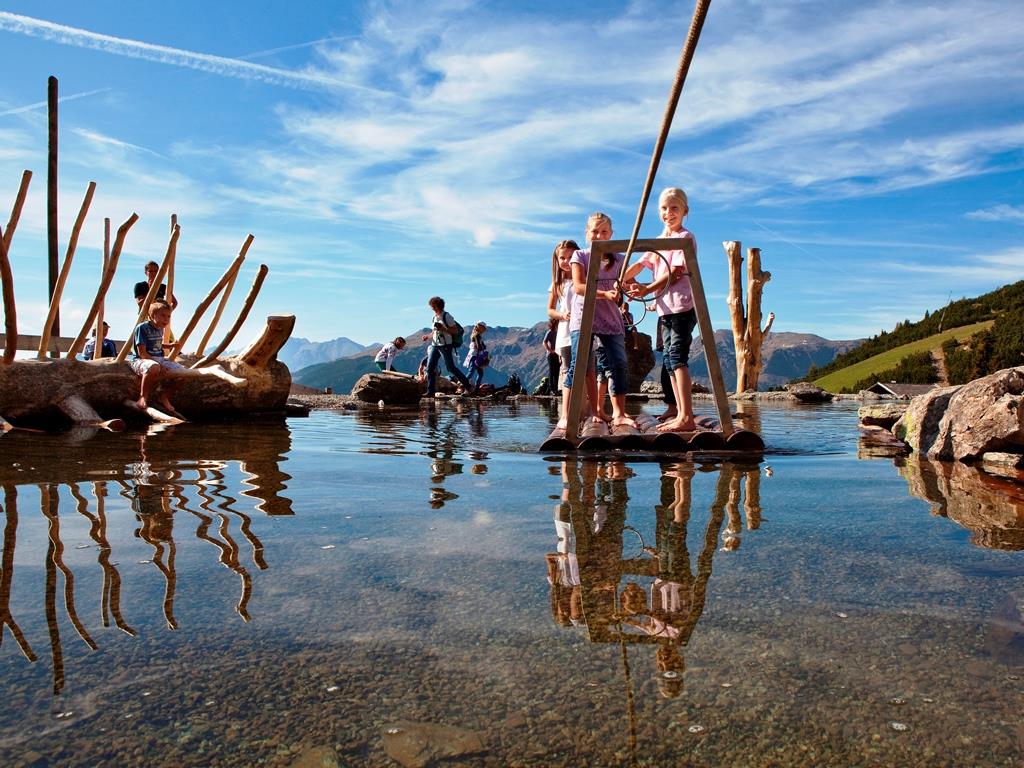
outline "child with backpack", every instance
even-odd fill
[[[465,330],[445,308],[445,302],[443,298],[435,296],[429,299],[428,304],[434,313],[431,325],[432,333],[422,335],[422,341],[430,341],[427,358],[427,380],[426,397],[433,397],[435,393],[438,367],[442,356],[450,376],[459,382],[464,392],[472,392],[473,388],[466,376],[459,369],[453,357],[455,348],[462,346]]]
[[[484,374],[484,370],[489,364],[489,352],[483,339],[483,335],[487,328],[484,322],[478,322],[473,328],[470,339],[470,343],[464,364],[468,371],[468,377],[471,382],[475,374],[476,378],[474,389],[480,387]]]

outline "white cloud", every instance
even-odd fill
[[[1001,222],[1024,223],[1024,205],[1013,206],[1006,204],[1001,204],[990,208],[977,210],[966,213],[966,217],[973,220],[992,222]]]

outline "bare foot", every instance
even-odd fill
[[[612,417],[602,412],[603,413],[598,413],[593,415],[594,421],[603,421],[610,424],[612,421]]]
[[[559,419],[557,423],[555,428],[558,429],[565,430],[567,427],[567,419]]]
[[[147,402],[146,402],[145,398],[140,397],[136,402],[139,408],[145,410],[148,406]]]
[[[674,409],[669,409],[656,417],[658,422],[665,422],[677,418],[678,412]]]
[[[696,430],[696,425],[692,418],[687,420],[677,415],[677,417],[665,422],[656,428],[658,432],[690,432]]]
[[[636,428],[636,422],[630,417],[625,415],[621,415],[614,418],[612,425],[617,427],[620,426],[627,426],[631,427]]]

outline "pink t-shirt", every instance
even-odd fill
[[[624,334],[624,325],[622,315],[615,303],[604,299],[597,299],[592,332],[596,334]],[[605,291],[615,289],[622,261],[624,256],[620,254],[612,254],[613,261],[610,267],[605,265],[603,260],[598,274],[597,289]],[[580,330],[584,302],[582,296],[577,296],[571,306],[570,331]],[[585,275],[589,267],[591,253],[589,249],[575,251],[570,260],[570,264],[581,264]]]
[[[694,306],[690,280],[688,274],[677,281],[662,289],[662,293],[655,301],[658,316],[662,316],[686,312]],[[663,252],[665,259],[654,253],[645,253],[637,261],[651,269],[654,275],[654,280],[661,278],[666,272],[666,259],[672,268],[681,267],[687,269],[683,250]],[[672,238],[690,238],[694,246],[694,250],[696,254],[696,242],[691,232],[684,228],[668,236]]]

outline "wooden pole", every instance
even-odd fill
[[[160,286],[166,275],[169,262],[173,257],[180,231],[180,227],[176,226],[172,233],[168,244],[167,251],[159,269],[156,277],[152,283],[142,304],[134,327],[147,318],[150,305],[154,301]],[[132,349],[131,336],[123,346],[115,360],[122,363]]]
[[[169,265],[168,270],[166,286],[166,296],[169,303],[174,296],[174,283],[175,271],[176,251]],[[170,322],[164,331],[164,341],[170,343],[173,338],[172,326]],[[171,214],[170,219],[170,230],[172,233],[177,225],[177,214]]]
[[[13,277],[6,244],[7,240],[6,233],[0,233],[0,281],[2,285],[5,331],[5,347],[2,359],[3,364],[10,364],[13,360],[18,347],[18,339],[15,300],[13,288]]]
[[[586,386],[586,375],[591,349],[593,321],[596,308],[597,281],[600,269],[601,258],[607,253],[616,252],[606,244],[613,242],[621,246],[620,241],[599,241],[592,243],[581,322],[576,358],[573,368],[573,383],[570,390],[565,436],[570,440],[576,441],[579,428],[579,418]],[[601,403],[594,406],[601,407]]]
[[[240,329],[257,297],[268,272],[268,267],[264,264],[260,266],[249,293],[244,302],[238,317],[226,336],[212,352],[191,366],[194,369],[204,367],[213,363],[222,352],[226,349]]]
[[[103,328],[104,318],[104,301],[101,300],[98,307],[94,329],[94,337],[95,339],[93,360],[102,359],[104,336]],[[110,261],[110,228],[111,222],[109,218],[104,218],[104,237],[103,256],[101,274],[101,285],[106,274]]]
[[[49,293],[50,303],[52,306],[58,279],[59,246],[58,241],[58,79],[51,75],[48,80],[48,143],[47,216]],[[42,332],[44,337],[51,332],[53,336],[60,337],[59,313],[54,315]]]
[[[225,286],[216,310],[209,326],[196,350],[196,355],[202,357],[204,354],[206,346],[221,318],[231,294],[239,271],[237,269],[230,277]]]
[[[747,391],[746,374],[747,367],[746,363],[747,343],[746,338],[747,320],[744,312],[741,273],[743,257],[741,243],[737,241],[727,241],[722,244],[727,254],[730,279],[727,300],[731,321],[736,363],[736,394]]]
[[[762,345],[774,319],[774,314],[770,313],[767,325],[761,330],[761,303],[764,284],[771,279],[771,274],[761,270],[760,249],[748,248],[746,310],[743,303],[741,242],[727,240],[723,245],[729,262],[730,286],[727,302],[731,316],[737,372],[736,393],[757,389],[762,363]]]
[[[79,236],[90,206],[97,183],[90,181],[86,194],[72,230],[64,260],[56,285],[51,287],[51,299],[48,315],[43,327],[38,354],[38,359],[45,359],[51,332],[58,337],[59,324],[58,320],[60,299],[71,267]],[[59,358],[59,350],[53,355]]]
[[[238,254],[218,281],[199,305],[190,319],[179,339],[179,347],[169,356],[169,360],[175,360],[189,337],[201,318],[203,314],[218,294],[229,282],[233,284],[239,270],[246,257],[248,250],[254,239],[253,235],[249,233]]]
[[[32,176],[31,170],[25,170],[19,188],[8,224],[4,234],[4,247],[9,251],[14,233],[18,224]]]
[[[127,233],[138,219],[138,215],[134,212],[119,228],[113,246],[107,266],[88,315],[82,329],[69,350],[68,356],[73,357],[83,347],[90,328],[102,305],[116,270],[119,259]],[[128,347],[129,342],[123,346]]]

